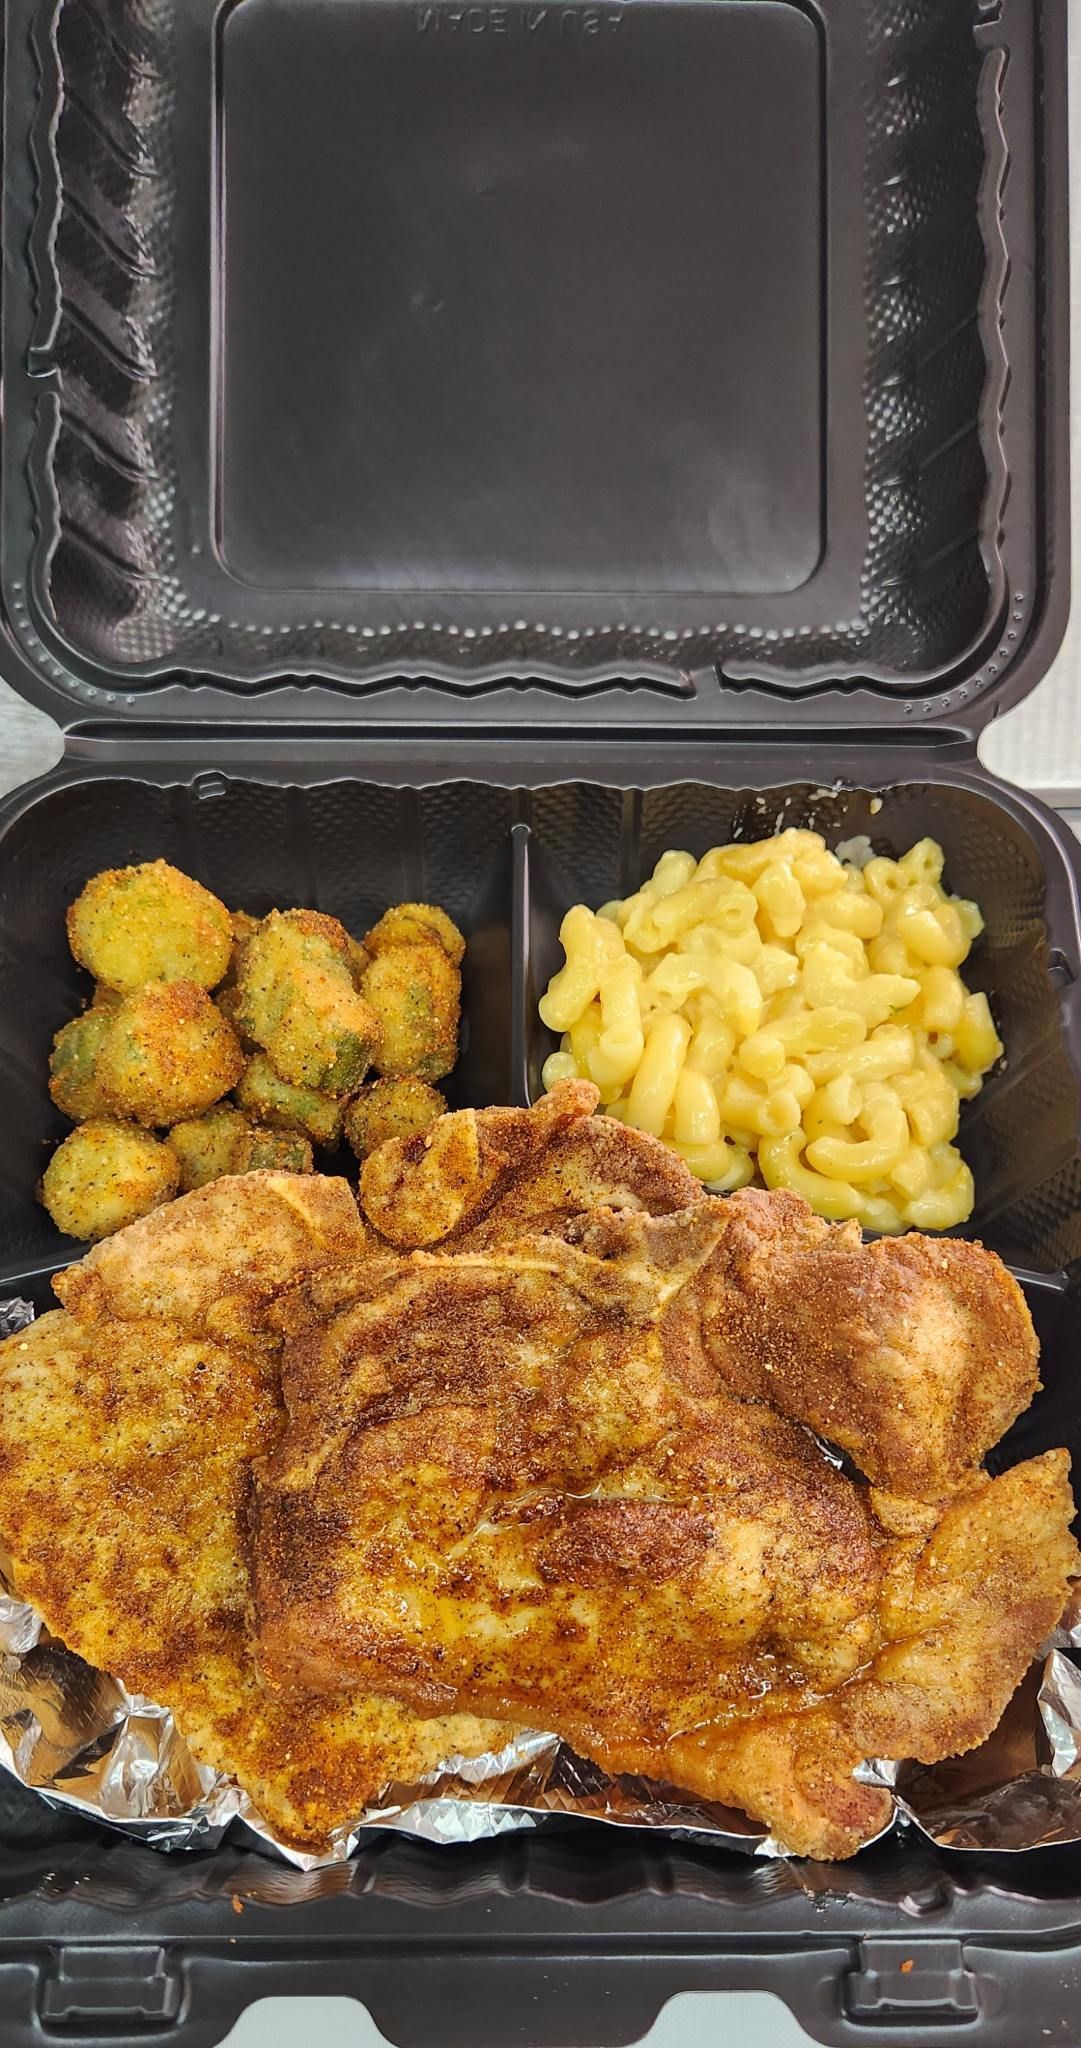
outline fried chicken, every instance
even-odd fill
[[[702,1729],[680,1738],[672,1747],[672,1774],[680,1784],[708,1774],[716,1797],[763,1816],[780,1841],[825,1859],[843,1857],[879,1831],[889,1817],[889,1795],[851,1775],[865,1758],[882,1757],[933,1762],[974,1749],[994,1729],[1037,1649],[1060,1615],[1070,1579],[1081,1563],[1069,1530],[1074,1511],[1067,1452],[1059,1450],[1025,1462],[949,1506],[928,1542],[898,1545],[883,1587],[878,1619],[883,1641],[866,1670],[805,1713],[770,1715],[722,1730]]]
[[[68,1647],[145,1695],[168,1703],[195,1759],[232,1774],[281,1838],[319,1848],[390,1781],[412,1782],[450,1757],[500,1746],[505,1734],[468,1716],[424,1721],[392,1699],[355,1692],[319,1702],[292,1701],[267,1693],[256,1676],[248,1571],[243,1542],[252,1458],[270,1448],[282,1424],[278,1367],[260,1320],[276,1288],[361,1241],[355,1207],[345,1182],[260,1174],[214,1183],[100,1247],[58,1283],[76,1313],[53,1312],[0,1346],[0,1533],[11,1554],[16,1584]],[[244,1328],[248,1316],[259,1343],[210,1337],[212,1327]]]
[[[440,1705],[472,1687],[511,1694],[524,1659],[540,1723],[548,1726],[548,1696],[596,1733],[654,1724],[676,1684],[693,1722],[715,1696],[717,1660],[731,1659],[758,1697],[752,1654],[768,1617],[773,1654],[800,1654],[803,1684],[855,1669],[863,1643],[845,1633],[873,1601],[879,1584],[875,1525],[861,1489],[828,1465],[805,1433],[764,1407],[686,1392],[663,1371],[658,1310],[695,1274],[716,1232],[680,1217],[645,1224],[638,1256],[610,1262],[557,1239],[525,1239],[515,1252],[419,1255],[320,1333],[300,1341],[285,1358],[285,1393],[295,1424],[258,1497],[255,1549],[264,1659],[281,1675],[318,1687],[346,1682],[369,1661],[352,1627],[363,1599],[366,1629],[375,1626],[373,1672],[425,1670],[423,1704]],[[424,1587],[459,1602],[454,1653],[426,1621]],[[678,1583],[679,1611],[664,1623],[651,1606],[651,1591]],[[403,1630],[393,1619],[404,1601],[410,1616]]]
[[[602,1206],[664,1215],[704,1199],[702,1187],[678,1157],[657,1140],[611,1119],[592,1116],[600,1095],[591,1082],[564,1081],[529,1110],[506,1108],[460,1111],[438,1119],[419,1135],[385,1144],[365,1162],[360,1183],[361,1208],[375,1229],[393,1246],[412,1249],[452,1243],[457,1247],[504,1243],[524,1231],[552,1230],[568,1218]]]
[[[845,1450],[875,1486],[916,1499],[937,1501],[962,1486],[1038,1391],[1038,1345],[1022,1292],[1002,1262],[975,1243],[910,1235],[863,1244],[858,1225],[831,1226],[813,1215],[800,1196],[747,1189],[726,1200],[724,1241],[703,1277],[697,1300],[707,1351],[724,1384],[740,1397],[765,1400]]]
[[[253,1525],[263,1669],[281,1684],[371,1684],[430,1712],[472,1709],[551,1728],[610,1772],[635,1771],[751,1811],[801,1854],[845,1855],[881,1823],[884,1799],[852,1781],[853,1765],[882,1749],[941,1756],[986,1736],[1062,1605],[1076,1559],[1065,1454],[1054,1453],[992,1483],[972,1472],[959,1502],[913,1535],[896,1535],[875,1516],[873,1495],[828,1463],[803,1429],[762,1402],[736,1397],[719,1379],[710,1328],[717,1261],[726,1271],[731,1204],[705,1200],[660,1219],[602,1211],[565,1224],[563,1235],[522,1235],[511,1245],[373,1259],[353,1304],[286,1347],[282,1378],[291,1427],[262,1467]]]
[[[599,1094],[591,1082],[561,1082],[531,1109],[493,1108],[447,1113],[413,1136],[384,1143],[364,1161],[360,1178],[360,1203],[368,1228],[359,1256],[326,1266],[274,1309],[280,1328],[295,1332],[365,1289],[370,1261],[389,1248],[407,1250],[443,1245],[458,1250],[513,1243],[524,1232],[559,1231],[600,1206],[661,1216],[704,1200],[702,1187],[675,1154],[657,1140],[610,1119],[592,1116]]]
[[[159,1318],[243,1344],[276,1341],[266,1326],[266,1313],[280,1293],[326,1268],[344,1265],[361,1253],[369,1240],[345,1180],[266,1171],[213,1181],[100,1243],[79,1263],[57,1276],[53,1289],[61,1301],[82,1323],[104,1323]]]
[[[709,1354],[722,1383],[742,1398],[764,1399],[849,1452],[862,1472],[884,1490],[934,1502],[962,1484],[1038,1391],[1037,1343],[1022,1293],[1001,1262],[974,1243],[909,1235],[864,1246],[858,1225],[831,1226],[796,1195],[748,1189],[724,1201],[725,1232],[698,1294]],[[396,1246],[466,1249],[512,1245],[523,1231],[563,1232],[577,1217],[601,1207],[663,1215],[709,1200],[684,1165],[659,1141],[608,1118],[592,1116],[598,1093],[588,1082],[564,1082],[530,1110],[465,1111],[438,1120],[418,1137],[385,1146],[367,1162],[361,1182],[361,1203],[373,1228]],[[321,1306],[348,1299],[350,1276],[338,1268]]]
[[[659,1141],[592,1113],[596,1090],[567,1082],[530,1110],[459,1111],[367,1158],[358,1208],[344,1181],[266,1173],[215,1181],[102,1243],[55,1284],[66,1309],[0,1346],[0,1529],[22,1590],[73,1650],[172,1706],[195,1756],[232,1772],[283,1838],[318,1847],[390,1779],[414,1779],[449,1756],[499,1748],[512,1724],[549,1728],[610,1771],[640,1773],[749,1811],[798,1854],[846,1855],[887,1819],[889,1796],[853,1773],[875,1754],[934,1761],[983,1740],[1062,1607],[1076,1555],[1066,1453],[1053,1452],[989,1481],[980,1462],[1036,1391],[1036,1345],[1024,1300],[1000,1262],[977,1245],[912,1237],[863,1247],[857,1230],[822,1224],[797,1197],[750,1192],[714,1200]],[[811,1430],[849,1453],[857,1476],[826,1455]]]

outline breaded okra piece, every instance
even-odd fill
[[[348,935],[337,921],[309,911],[271,912],[243,948],[235,1013],[239,1029],[265,1050],[277,1075],[291,1084],[332,1095],[348,1095],[362,1083],[378,1045],[379,1025],[373,1010],[354,985]]]
[[[344,1099],[311,1088],[299,1087],[280,1078],[266,1053],[257,1052],[249,1061],[236,1088],[236,1101],[256,1122],[282,1131],[301,1132],[325,1149],[334,1149],[341,1139]]]
[[[143,1129],[116,1120],[94,1119],[82,1124],[61,1143],[45,1170],[40,1191],[41,1200],[59,1230],[74,1238],[94,1242],[113,1233],[176,1196],[180,1183],[180,1165],[172,1148]]]
[[[91,878],[66,915],[70,946],[76,960],[108,987],[127,993],[153,982],[189,981],[207,990],[215,986],[227,972],[233,945],[233,926],[225,905],[199,883],[162,860],[102,872]]]
[[[427,943],[435,938],[455,966],[460,966],[465,950],[465,938],[446,912],[436,905],[409,902],[390,907],[364,938],[364,947],[373,958],[392,945]]]
[[[96,1072],[103,1094],[117,1115],[147,1126],[166,1126],[203,1114],[235,1084],[244,1068],[244,1057],[234,1031],[204,990],[190,982],[157,983],[125,996],[112,1014],[98,1054]]]
[[[447,1109],[447,1102],[440,1092],[428,1083],[412,1076],[394,1079],[384,1078],[362,1089],[349,1105],[345,1117],[345,1136],[358,1159],[362,1160],[387,1140],[407,1137],[425,1129]]]
[[[379,1074],[389,1077],[412,1075],[433,1083],[451,1071],[457,1058],[461,1001],[460,971],[437,941],[429,942],[393,944],[380,951],[363,977],[362,989],[378,1020],[380,1043],[374,1059]]]

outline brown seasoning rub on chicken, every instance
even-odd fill
[[[801,1854],[846,1855],[885,1821],[889,1798],[852,1780],[854,1765],[873,1753],[939,1758],[984,1739],[1059,1612],[1076,1562],[1065,1453],[1050,1453],[991,1483],[973,1467],[950,1473],[961,1493],[949,1508],[917,1506],[914,1533],[894,1536],[874,1513],[874,1496],[831,1466],[792,1419],[725,1386],[718,1321],[752,1222],[768,1223],[774,1202],[700,1201],[663,1219],[604,1211],[565,1220],[562,1236],[518,1234],[505,1244],[369,1260],[350,1306],[296,1338],[283,1360],[290,1429],[265,1464],[255,1512],[256,1586],[264,1668],[282,1684],[381,1686],[425,1711],[477,1710],[552,1728],[610,1772],[637,1772],[752,1811]],[[1030,1383],[1028,1319],[1008,1292],[1022,1363],[1000,1393],[1004,1428]],[[968,1246],[968,1261],[995,1274],[998,1262]],[[879,1309],[888,1335],[895,1305],[886,1286]],[[970,1360],[959,1353],[955,1385],[963,1392]]]
[[[157,1230],[129,1229],[110,1240],[56,1283],[75,1313],[53,1312],[0,1346],[0,1525],[20,1590],[68,1647],[136,1690],[169,1704],[195,1758],[233,1775],[280,1837],[317,1849],[389,1782],[413,1782],[455,1753],[475,1754],[503,1740],[503,1731],[469,1717],[423,1720],[395,1700],[354,1691],[322,1702],[277,1698],[258,1682],[244,1533],[253,1457],[269,1449],[283,1423],[276,1352],[262,1315],[276,1288],[356,1249],[363,1233],[345,1182],[265,1173],[217,1182],[157,1213]]]
[[[975,1243],[910,1235],[864,1246],[857,1224],[828,1225],[795,1194],[748,1189],[713,1204],[725,1227],[701,1284],[700,1304],[710,1357],[720,1381],[741,1398],[762,1399],[841,1446],[876,1485],[914,1498],[943,1499],[976,1468],[1038,1391],[1038,1346],[1022,1293],[1000,1260]],[[662,1215],[710,1200],[680,1161],[660,1142],[610,1119],[590,1116],[598,1092],[587,1082],[561,1083],[531,1111],[467,1111],[442,1119],[419,1137],[383,1147],[364,1167],[361,1201],[371,1223],[397,1246],[466,1249],[512,1243],[521,1230],[561,1231],[574,1216],[601,1206]]]
[[[641,1772],[750,1811],[801,1854],[847,1855],[888,1817],[888,1795],[852,1776],[867,1755],[942,1758],[988,1734],[1062,1605],[1076,1558],[1065,1452],[1052,1452],[990,1482],[979,1462],[1035,1391],[1035,1345],[1023,1299],[999,1262],[976,1245],[913,1238],[865,1247],[790,1197],[751,1193],[712,1201],[661,1144],[591,1113],[597,1092],[570,1082],[530,1110],[461,1111],[371,1156],[362,1173],[363,1220],[343,1183],[268,1174],[214,1183],[106,1242],[57,1283],[69,1311],[0,1347],[0,1526],[24,1588],[78,1651],[170,1701],[196,1752],[232,1768],[285,1835],[317,1844],[387,1776],[411,1776],[453,1749],[493,1747],[504,1731],[458,1712],[552,1727],[609,1770]],[[257,1679],[244,1529],[259,1590],[264,1671],[278,1683],[363,1688],[306,1701]],[[877,1484],[868,1489],[825,1460],[803,1423],[841,1443]],[[278,1399],[278,1332],[285,1332],[285,1433]],[[249,1520],[251,1460],[262,1478]]]
[[[564,1219],[601,1207],[640,1210],[660,1216],[702,1200],[704,1191],[679,1158],[659,1142],[610,1118],[593,1117],[599,1093],[590,1082],[562,1081],[530,1110],[498,1108],[454,1112],[416,1136],[386,1144],[364,1164],[360,1185],[361,1205],[372,1226],[395,1246],[412,1249],[443,1243],[459,1247],[508,1241],[518,1230],[558,1229]]]
[[[814,1215],[799,1196],[747,1189],[725,1203],[726,1231],[720,1254],[703,1277],[700,1306],[710,1359],[725,1385],[742,1398],[765,1400],[849,1452],[862,1472],[878,1486],[932,1502],[961,1487],[1039,1390],[1037,1341],[1021,1290],[1001,1261],[975,1243],[910,1235],[863,1244],[858,1225],[831,1226]]]

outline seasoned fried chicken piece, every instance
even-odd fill
[[[0,1345],[0,1535],[11,1553],[17,1586],[67,1646],[135,1691],[168,1703],[195,1759],[233,1774],[277,1833],[306,1847],[320,1847],[390,1781],[412,1782],[450,1756],[499,1746],[504,1733],[468,1717],[423,1721],[391,1700],[356,1694],[318,1703],[274,1698],[260,1686],[255,1671],[248,1578],[242,1543],[251,1458],[269,1447],[280,1426],[277,1366],[262,1350],[221,1345],[176,1324],[153,1321],[82,1324],[58,1310]]]
[[[357,1257],[368,1240],[348,1184],[340,1179],[265,1171],[220,1178],[184,1196],[99,1245],[82,1262],[57,1277],[53,1288],[64,1305],[83,1321],[160,1319],[241,1342],[266,1341],[266,1312],[279,1293],[320,1270]]]
[[[1038,1386],[1036,1341],[1023,1295],[1002,1263],[977,1244],[911,1235],[864,1246],[858,1226],[826,1224],[796,1195],[747,1189],[724,1200],[725,1233],[700,1285],[699,1300],[710,1356],[724,1385],[743,1398],[762,1398],[844,1448],[874,1483],[905,1496],[938,1501],[962,1483],[1031,1400]],[[592,1112],[598,1093],[589,1083],[565,1081],[530,1110],[465,1111],[439,1119],[422,1135],[379,1148],[364,1164],[360,1189],[362,1207],[374,1228],[393,1245],[461,1250],[512,1245],[523,1232],[567,1233],[576,1218],[601,1207],[663,1215],[709,1199],[682,1163],[659,1141]],[[349,1297],[352,1279],[343,1271],[320,1300],[324,1310]]]
[[[701,1282],[699,1301],[708,1350],[725,1385],[743,1398],[764,1399],[847,1450],[867,1477],[888,1491],[930,1501],[946,1497],[964,1482],[1038,1391],[1038,1346],[1024,1296],[1003,1263],[976,1243],[911,1235],[863,1245],[857,1225],[831,1226],[816,1218],[799,1196],[747,1189],[727,1199],[724,1242]]]
[[[602,1211],[566,1224],[562,1236],[522,1236],[512,1245],[371,1260],[352,1305],[287,1348],[282,1379],[291,1425],[260,1471],[253,1526],[263,1666],[278,1681],[324,1687],[363,1682],[431,1712],[465,1707],[552,1728],[605,1768],[666,1779],[764,1818],[797,1853],[846,1854],[881,1824],[884,1799],[851,1778],[861,1758],[883,1753],[941,1756],[984,1739],[1063,1600],[1076,1563],[1064,1456],[1033,1463],[993,1483],[975,1475],[957,1505],[898,1536],[875,1518],[872,1494],[834,1469],[792,1421],[719,1385],[710,1326],[712,1266],[727,1263],[730,1203],[703,1201],[662,1219]]]
[[[981,1246],[912,1237],[867,1246],[784,1193],[711,1198],[658,1141],[592,1114],[597,1090],[567,1082],[529,1110],[458,1111],[365,1160],[359,1212],[345,1183],[268,1172],[214,1182],[103,1243],[56,1285],[69,1311],[0,1346],[0,1529],[24,1589],[73,1648],[172,1704],[195,1753],[233,1771],[284,1835],[319,1842],[389,1777],[412,1777],[448,1752],[499,1746],[507,1723],[548,1727],[611,1772],[638,1772],[749,1810],[799,1854],[847,1855],[888,1817],[887,1793],[853,1776],[874,1755],[933,1761],[981,1742],[1061,1609],[1077,1558],[1065,1453],[1034,1460],[991,1482],[979,1462],[1036,1390],[1036,1345],[1020,1291]],[[843,1445],[872,1484],[855,1481],[825,1458],[810,1430]],[[293,1704],[298,1682],[323,1696]]]
[[[879,1595],[881,1541],[863,1491],[827,1463],[806,1433],[764,1407],[685,1392],[664,1370],[660,1316],[708,1254],[717,1229],[706,1207],[648,1225],[648,1257],[611,1261],[554,1238],[524,1239],[516,1252],[415,1255],[322,1333],[301,1340],[286,1357],[285,1388],[295,1424],[258,1497],[254,1539],[264,1665],[277,1678],[321,1688],[371,1678],[433,1709],[473,1695],[494,1703],[528,1695],[533,1719],[590,1746],[626,1738],[664,1744],[674,1705],[682,1726],[757,1702],[763,1691],[833,1684],[859,1666],[873,1643],[863,1620]]]
[[[374,1227],[392,1244],[406,1249],[450,1242],[457,1248],[501,1243],[524,1231],[558,1229],[563,1219],[603,1206],[662,1215],[704,1199],[702,1187],[678,1158],[658,1140],[609,1118],[592,1116],[600,1096],[591,1082],[561,1081],[529,1110],[501,1108],[459,1111],[436,1120],[424,1133],[381,1146],[364,1164],[360,1186],[361,1207]]]
[[[885,1825],[891,1810],[887,1791],[857,1782],[851,1774],[866,1757],[913,1758],[926,1764],[975,1749],[995,1727],[1039,1644],[1055,1625],[1080,1560],[1069,1530],[1074,1511],[1067,1452],[1055,1450],[1016,1467],[948,1507],[927,1544],[899,1545],[883,1589],[879,1620],[883,1643],[866,1670],[811,1710],[723,1729],[697,1731],[672,1745],[672,1775],[680,1784],[708,1774],[719,1800],[745,1805],[766,1821],[780,1840],[822,1859],[846,1857]],[[623,1767],[637,1768],[628,1752]]]
[[[456,1250],[512,1243],[526,1231],[562,1231],[581,1215],[601,1206],[660,1215],[703,1201],[703,1189],[674,1153],[649,1135],[592,1114],[600,1097],[595,1085],[584,1081],[561,1082],[530,1109],[496,1108],[447,1112],[413,1135],[383,1143],[363,1161],[359,1192],[366,1227],[358,1259],[324,1268],[273,1312],[280,1327],[294,1333],[365,1289],[371,1260],[391,1246],[406,1250],[443,1244]]]

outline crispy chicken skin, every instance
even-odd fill
[[[503,1108],[458,1111],[439,1119],[420,1134],[384,1145],[365,1162],[360,1185],[361,1207],[374,1228],[392,1244],[408,1250],[452,1242],[457,1247],[503,1242],[524,1230],[551,1229],[565,1218],[602,1206],[663,1215],[703,1199],[702,1188],[679,1159],[659,1141],[608,1118],[592,1117],[600,1096],[591,1082],[561,1082],[530,1110]]]
[[[71,1650],[148,1696],[168,1703],[195,1759],[231,1773],[282,1837],[318,1848],[390,1780],[410,1782],[449,1756],[497,1746],[503,1734],[467,1717],[423,1721],[393,1700],[352,1693],[317,1703],[275,1698],[256,1677],[248,1574],[241,1540],[253,1456],[267,1449],[281,1425],[277,1365],[261,1348],[220,1345],[177,1324],[151,1321],[82,1324],[57,1310],[0,1345],[0,1524],[19,1588]]]
[[[1054,1626],[1080,1559],[1069,1531],[1074,1509],[1067,1452],[1052,1451],[1016,1467],[948,1506],[929,1542],[899,1545],[884,1585],[879,1614],[882,1643],[867,1668],[827,1699],[803,1713],[765,1716],[728,1729],[695,1731],[672,1745],[672,1776],[682,1784],[707,1771],[718,1797],[763,1817],[780,1841],[827,1861],[846,1856],[883,1827],[890,1815],[889,1794],[852,1777],[857,1765],[867,1757],[912,1758],[927,1763],[971,1751],[992,1732],[1040,1643]],[[628,1752],[622,1767],[636,1768]]]
[[[340,1179],[266,1171],[220,1178],[188,1194],[95,1247],[83,1261],[57,1277],[53,1288],[63,1304],[84,1323],[156,1318],[243,1343],[267,1341],[266,1312],[278,1294],[315,1273],[358,1256],[368,1239],[347,1182]]]
[[[747,1189],[725,1202],[726,1231],[719,1253],[702,1277],[698,1300],[707,1350],[724,1384],[740,1397],[766,1400],[846,1450],[869,1480],[889,1491],[933,1502],[961,1487],[1038,1391],[1038,1345],[1023,1294],[1004,1265],[976,1243],[911,1235],[862,1244],[858,1225],[830,1226],[815,1216],[798,1196]]]
[[[1038,1643],[1059,1614],[1076,1560],[1065,1454],[1053,1453],[992,1482],[971,1470],[956,1505],[919,1515],[915,1534],[895,1536],[874,1515],[874,1495],[833,1468],[791,1420],[719,1383],[709,1328],[713,1265],[725,1261],[730,1204],[705,1201],[661,1219],[602,1211],[565,1223],[563,1236],[522,1235],[511,1245],[372,1259],[354,1303],[286,1348],[282,1379],[291,1427],[261,1468],[253,1522],[263,1670],[283,1685],[372,1684],[432,1713],[463,1707],[551,1727],[608,1770],[639,1772],[752,1811],[801,1854],[845,1855],[880,1824],[884,1798],[853,1781],[853,1766],[870,1754],[941,1756],[979,1742],[993,1727]]]
[[[607,1769],[659,1777],[759,1817],[791,1851],[830,1858],[850,1853],[888,1817],[888,1794],[853,1774],[876,1754],[933,1761],[976,1745],[990,1730],[1064,1602],[1076,1555],[1066,1453],[1053,1451],[990,1481],[980,1463],[1036,1389],[1036,1348],[1023,1298],[997,1260],[977,1245],[915,1237],[867,1246],[785,1194],[710,1197],[657,1141],[593,1114],[596,1090],[570,1082],[529,1110],[458,1111],[368,1157],[361,1178],[362,1215],[344,1181],[265,1172],[213,1181],[103,1243],[55,1283],[65,1308],[0,1346],[0,1528],[21,1588],[75,1651],[171,1704],[196,1756],[232,1771],[283,1836],[316,1847],[390,1778],[413,1778],[451,1753],[498,1747],[510,1724],[550,1727]],[[827,1460],[810,1430],[846,1448],[870,1486]]]
[[[826,1463],[807,1434],[765,1407],[687,1391],[665,1373],[660,1315],[709,1252],[711,1232],[679,1217],[645,1224],[641,1242],[617,1261],[551,1238],[523,1239],[516,1252],[417,1255],[322,1332],[301,1339],[285,1358],[285,1390],[295,1424],[257,1494],[254,1549],[265,1668],[284,1680],[331,1687],[362,1671],[434,1709],[475,1690],[492,1702],[528,1693],[535,1725],[554,1726],[587,1746],[624,1738],[663,1748],[675,1698],[686,1726],[715,1716],[727,1690],[733,1712],[754,1710],[763,1692],[834,1684],[857,1668],[872,1646],[863,1618],[879,1594],[881,1541],[863,1490]]]
[[[709,1355],[722,1383],[741,1398],[763,1399],[847,1450],[866,1477],[889,1491],[933,1501],[948,1496],[981,1461],[1038,1391],[1037,1344],[1024,1298],[1004,1265],[977,1244],[909,1235],[864,1246],[857,1224],[830,1226],[797,1195],[747,1189],[723,1200],[725,1229],[698,1292]],[[531,1110],[466,1111],[440,1119],[418,1137],[382,1147],[364,1166],[361,1203],[372,1226],[396,1246],[468,1249],[512,1243],[523,1230],[563,1231],[576,1215],[601,1207],[662,1215],[710,1200],[680,1161],[658,1141],[610,1119],[591,1115],[598,1093],[588,1082],[564,1082]]]
[[[702,1199],[702,1188],[680,1161],[654,1138],[592,1115],[599,1093],[591,1083],[562,1082],[531,1109],[495,1108],[450,1112],[437,1118],[424,1131],[383,1143],[363,1161],[358,1195],[365,1226],[357,1256],[318,1270],[304,1286],[283,1298],[273,1313],[280,1328],[294,1332],[363,1291],[370,1284],[370,1260],[393,1249],[410,1250],[443,1244],[458,1250],[511,1242],[525,1230],[559,1229],[600,1204],[662,1215]]]

